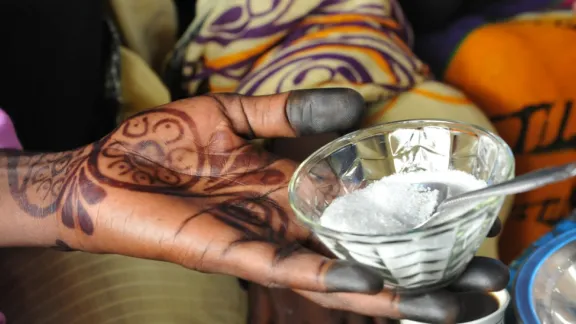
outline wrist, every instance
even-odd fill
[[[59,242],[63,204],[63,198],[67,189],[67,184],[74,175],[75,171],[75,156],[82,155],[75,151],[59,153],[28,153],[13,151],[0,151],[0,246],[54,246]]]

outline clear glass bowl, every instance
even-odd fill
[[[420,293],[448,285],[462,273],[482,243],[502,206],[504,197],[489,198],[473,207],[470,211],[458,217],[445,220],[428,227],[391,235],[365,235],[335,231],[322,226],[319,222],[324,210],[335,198],[365,187],[374,181],[395,173],[422,171],[461,170],[485,181],[490,185],[514,178],[514,158],[510,148],[499,136],[476,126],[444,120],[409,120],[384,124],[357,131],[332,141],[314,153],[299,166],[292,178],[289,187],[290,204],[299,220],[313,231],[320,240],[339,258],[359,262],[381,270],[384,280],[383,286],[398,291]]]

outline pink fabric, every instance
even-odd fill
[[[13,124],[11,120],[7,114],[0,108],[0,149],[20,149],[21,151],[22,147],[19,141]],[[2,321],[0,316],[0,324],[2,324]]]

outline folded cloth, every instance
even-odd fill
[[[188,96],[198,93],[204,83],[208,83],[208,90],[212,92],[236,92],[248,95],[262,95],[297,89],[317,87],[349,87],[357,90],[370,102],[389,99],[398,94],[429,78],[428,68],[410,51],[411,32],[396,1],[382,0],[307,0],[272,1],[267,0],[199,0],[197,6],[198,18],[191,26],[189,31],[179,43],[181,47],[183,83]],[[179,56],[177,49],[175,57]]]
[[[493,6],[500,6],[500,11],[489,11],[487,7],[483,12],[458,19],[447,29],[426,35],[417,35],[420,50],[416,52],[427,59],[442,80],[459,88],[481,108],[494,124],[499,133],[513,149],[516,157],[516,170],[518,175],[540,168],[576,161],[576,84],[573,80],[576,70],[576,18],[569,9],[560,11],[523,12],[529,7],[533,9],[549,5],[550,1],[535,1],[499,1]],[[570,180],[516,196],[513,211],[506,223],[499,242],[501,259],[506,262],[511,261],[539,237],[547,233],[576,206],[576,181]],[[487,24],[491,17],[502,17],[519,12],[523,14]]]
[[[0,149],[16,149],[21,150],[22,148],[18,138],[13,124],[11,120],[7,114],[0,108]],[[0,324],[2,324],[2,321],[0,316]]]

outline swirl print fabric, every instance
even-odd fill
[[[248,95],[262,95],[306,88],[331,87],[348,87],[359,91],[368,102],[385,100],[411,88],[416,84],[430,78],[428,68],[410,51],[411,31],[396,1],[380,0],[211,0],[198,2],[198,16],[203,19],[194,36],[186,44],[183,68],[183,79],[186,92],[191,95],[196,94],[201,84],[207,81],[211,92],[236,92]]]

